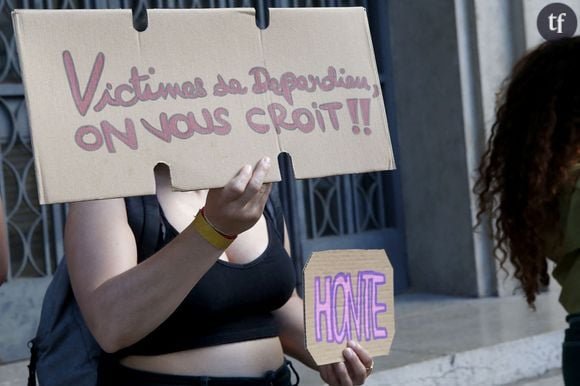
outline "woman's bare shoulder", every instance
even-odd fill
[[[124,199],[120,198],[114,199],[87,201],[70,203],[69,206],[67,221],[75,220],[79,217],[82,217],[83,221],[91,222],[93,220],[98,220],[103,217],[111,217],[112,220],[116,220],[117,217],[121,217],[121,220],[126,220],[126,215]]]
[[[125,206],[123,199],[112,199],[95,201],[79,202],[70,205],[65,230],[65,251],[70,271],[86,271],[88,267],[96,272],[109,277],[119,273],[136,264],[136,249],[134,236],[128,224]]]

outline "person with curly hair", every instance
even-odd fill
[[[494,253],[502,268],[508,259],[515,268],[514,276],[520,283],[528,303],[533,309],[536,296],[549,282],[548,258],[556,264],[552,274],[562,287],[560,301],[568,313],[567,320],[570,325],[566,332],[563,348],[563,374],[566,385],[580,385],[580,279],[580,36],[546,42],[529,52],[516,63],[499,96],[495,122],[479,168],[479,176],[474,189],[478,197],[478,220],[481,224],[484,215],[489,216],[494,236]]]

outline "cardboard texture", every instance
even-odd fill
[[[223,186],[245,164],[254,164],[265,155],[275,160],[280,152],[288,152],[292,157],[296,178],[302,178],[393,169],[394,165],[386,117],[365,10],[361,8],[305,9],[283,9],[271,8],[269,28],[261,30],[256,26],[254,9],[148,9],[148,28],[141,33],[133,29],[131,10],[15,10],[13,17],[31,127],[40,200],[41,204],[148,194],[155,193],[153,168],[159,163],[168,164],[175,190],[191,190]],[[280,180],[277,164],[268,176],[268,181]]]
[[[304,268],[304,306],[306,338],[306,348],[318,365],[339,362],[345,360],[342,353],[349,340],[357,341],[373,356],[388,355],[395,334],[393,269],[384,250],[334,250],[313,253]]]

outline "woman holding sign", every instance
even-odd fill
[[[563,347],[563,375],[567,385],[580,385],[580,272],[580,37],[546,42],[522,58],[514,67],[507,87],[500,96],[499,105],[488,148],[482,159],[479,179],[474,190],[479,196],[479,220],[485,214],[489,214],[494,225],[495,251],[503,266],[508,256],[515,269],[515,277],[520,281],[528,304],[533,307],[536,294],[549,283],[547,258],[557,264],[552,274],[562,287],[560,302],[569,314],[567,319],[570,324]]]
[[[73,289],[83,315],[91,332],[106,353],[99,374],[101,385],[291,385],[291,374],[283,354],[289,354],[313,368],[317,368],[304,347],[304,330],[301,298],[296,295],[293,268],[280,234],[276,232],[274,215],[264,210],[271,187],[263,182],[271,161],[266,157],[253,168],[247,165],[221,189],[191,192],[172,192],[168,173],[157,174],[157,198],[160,209],[160,236],[153,254],[139,261],[137,241],[129,225],[125,200],[117,199],[72,204],[67,221],[65,240],[66,255]],[[319,367],[321,377],[331,385],[362,385],[372,369],[372,358],[357,344],[350,342],[345,349],[343,362]]]

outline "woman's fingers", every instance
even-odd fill
[[[340,386],[340,384],[334,373],[334,368],[333,370],[332,365],[322,365],[319,370],[322,378],[322,379],[331,386]]]
[[[331,366],[333,366],[334,372],[339,383],[337,384],[340,386],[353,386],[353,383],[350,377],[346,366],[344,362],[338,362],[340,363],[335,363]]]
[[[355,386],[364,384],[369,374],[368,369],[372,369],[373,359],[364,348],[354,341],[349,341],[346,348],[342,351],[345,361],[319,367],[320,374],[323,380],[331,386]]]
[[[261,189],[255,200],[254,200],[261,214],[262,211],[263,213],[263,209],[268,199],[272,189],[272,184],[270,183],[266,183],[268,184],[263,184]]]
[[[249,165],[244,166],[222,189],[210,189],[205,206],[205,215],[208,221],[224,234],[237,235],[252,227],[261,216],[271,188],[270,184],[263,184],[271,165],[269,157],[265,157],[253,168]]]
[[[354,341],[349,341],[347,345],[350,348],[355,352],[357,356],[365,367],[365,371],[370,368],[373,364],[373,359],[371,355],[358,343]]]
[[[262,188],[263,188],[264,180],[269,170],[271,165],[271,161],[269,157],[265,157],[260,161],[258,162],[253,172],[251,177],[247,183],[245,190],[240,198],[240,204],[245,205],[252,201],[256,199],[259,194],[264,192]]]
[[[338,363],[334,363],[332,364],[324,365],[319,367],[319,371],[322,378],[328,385],[333,386],[342,386],[343,384],[339,378],[339,376],[336,371],[335,365]]]
[[[367,372],[366,367],[364,364],[352,348],[348,347],[342,351],[345,358],[346,367],[349,375],[354,385],[362,385],[365,381],[367,376]]]
[[[252,171],[252,167],[249,165],[244,165],[240,170],[222,189],[218,189],[223,193],[225,200],[235,200],[241,197],[244,193],[249,182],[253,175]]]

